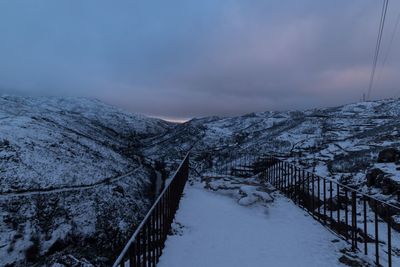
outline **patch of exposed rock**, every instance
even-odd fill
[[[399,159],[400,161],[400,151],[395,148],[388,148],[379,152],[378,157],[378,163],[384,163],[397,162]]]

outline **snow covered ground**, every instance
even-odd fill
[[[248,207],[241,206],[232,198],[203,189],[198,183],[193,186],[187,185],[173,226],[174,235],[169,236],[158,266],[163,267],[180,266],[203,267],[268,266],[344,266],[338,261],[341,256],[340,250],[345,247],[346,243],[338,238],[287,199],[275,193],[275,201],[264,206],[260,205]]]

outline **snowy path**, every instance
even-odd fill
[[[178,267],[182,266],[199,267],[226,267],[289,266],[319,266],[342,266],[338,260],[340,256],[339,249],[343,247],[343,240],[333,244],[332,240],[338,239],[334,235],[285,198],[279,197],[267,207],[243,207],[237,204],[232,198],[191,186],[186,186],[185,193],[176,216],[176,223],[173,228],[177,230],[177,235],[169,236],[158,266],[165,267]]]

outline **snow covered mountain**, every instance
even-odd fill
[[[108,265],[148,209],[154,196],[155,172],[148,159],[165,162],[172,171],[188,150],[192,149],[192,169],[201,172],[203,156],[210,152],[226,159],[238,152],[278,155],[320,175],[332,177],[382,199],[398,203],[396,192],[400,189],[399,166],[400,154],[388,162],[377,162],[378,154],[387,148],[394,148],[395,155],[400,147],[400,99],[394,99],[358,103],[332,108],[325,108],[300,111],[250,113],[243,116],[226,118],[214,117],[195,119],[182,124],[172,124],[164,121],[128,113],[94,100],[71,98],[32,98],[7,96],[0,99],[0,266],[17,262],[17,267],[37,263],[41,265],[62,264],[66,266],[91,263],[100,266]],[[371,171],[378,168],[383,172],[373,171],[382,177],[371,182]]]
[[[45,257],[50,263],[54,255],[54,261],[69,261],[68,252],[78,258],[85,257],[98,265],[103,265],[107,260],[102,258],[118,251],[125,240],[151,204],[154,172],[151,166],[144,164],[140,156],[141,140],[167,131],[172,125],[164,121],[128,113],[95,100],[79,98],[34,98],[5,96],[0,98],[0,265],[2,266],[22,260],[19,264],[24,266],[38,262]],[[78,244],[86,248],[79,251],[74,251]],[[97,255],[92,251],[104,251],[103,255]]]
[[[1,97],[0,102],[0,153],[2,173],[0,179],[2,186],[0,193],[50,188],[55,187],[85,185],[95,183],[104,179],[120,175],[138,165],[127,155],[136,153],[135,143],[145,136],[160,134],[168,128],[169,124],[163,121],[127,113],[94,100],[80,99]]]
[[[399,162],[377,163],[378,153],[386,148],[400,149],[400,99],[389,99],[379,101],[354,103],[338,107],[314,109],[302,111],[272,112],[253,113],[242,116],[225,118],[213,117],[192,120],[160,135],[147,140],[145,152],[148,156],[160,155],[160,151],[164,151],[161,156],[167,159],[173,155],[178,155],[191,148],[197,154],[211,150],[213,154],[227,155],[238,152],[245,152],[255,154],[261,153],[279,155],[305,168],[324,176],[334,177],[342,182],[370,191],[372,188],[362,188],[367,184],[366,175],[369,170],[375,167],[379,167],[386,172],[386,177],[399,184],[396,188],[400,189],[400,181],[398,167]],[[393,190],[381,197],[396,200],[397,196]]]
[[[192,173],[195,178],[209,171],[209,166],[222,167],[231,165],[243,155],[258,155],[263,154],[276,155],[302,168],[325,177],[329,177],[376,198],[400,207],[400,99],[389,99],[377,101],[356,103],[332,108],[313,109],[302,111],[252,113],[244,116],[227,118],[212,117],[192,120],[145,142],[147,146],[144,152],[151,157],[157,155],[167,161],[174,162],[173,155],[179,155],[192,148]],[[232,192],[226,182],[229,178],[216,179],[220,187],[207,184],[207,174],[203,178],[197,180],[206,187],[215,190]],[[400,214],[396,209],[391,209],[392,228],[400,232]],[[375,209],[382,219],[387,217],[387,210],[382,206]],[[238,193],[246,184],[236,184],[234,192]],[[332,202],[336,202],[338,197],[334,196]],[[241,199],[237,198],[240,204]]]

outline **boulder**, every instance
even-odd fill
[[[351,257],[347,255],[343,255],[338,259],[340,260],[338,261],[347,266],[356,267],[360,267],[365,266],[361,260],[356,258]]]
[[[399,206],[395,204],[391,203],[392,205],[393,206],[388,206],[383,203],[384,202],[380,202],[374,203],[376,202],[372,199],[371,198],[368,202],[369,205],[372,210],[377,212],[378,215],[385,221],[391,220],[393,228],[398,229],[400,230],[400,216]],[[396,206],[399,207],[399,208],[396,208]]]
[[[378,168],[374,168],[374,169],[369,170],[367,174],[366,173],[367,186],[369,187],[373,186],[382,189],[382,193],[386,195],[390,195],[396,192],[400,192],[400,183],[394,180],[389,176],[391,175],[384,172]]]
[[[379,187],[383,178],[384,178],[385,172],[378,168],[374,168],[374,169],[369,170],[367,174],[366,175],[367,185],[368,187],[375,186]]]
[[[381,183],[382,193],[386,195],[390,195],[396,192],[399,192],[400,190],[400,184],[396,181],[392,179],[390,178],[392,177],[384,177]]]
[[[378,163],[382,163],[395,162],[399,160],[400,158],[400,151],[394,148],[388,148],[379,152],[378,159]]]

